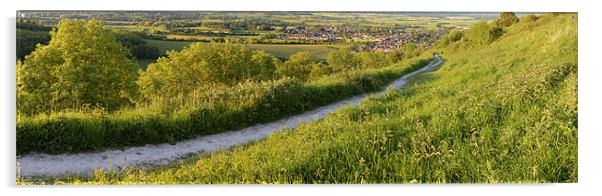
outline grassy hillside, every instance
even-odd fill
[[[213,183],[368,183],[517,182],[577,182],[577,20],[569,15],[547,15],[534,22],[521,22],[507,29],[504,35],[491,44],[478,47],[467,47],[462,41],[442,50],[446,62],[440,70],[414,78],[416,83],[403,90],[390,90],[384,95],[365,101],[360,105],[339,110],[323,120],[275,134],[264,140],[227,151],[202,156],[167,167],[157,168],[149,171],[135,170],[107,174],[99,171],[93,178],[70,178],[57,180],[55,183]]]

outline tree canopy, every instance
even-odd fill
[[[330,66],[336,71],[340,71],[356,69],[360,67],[360,61],[356,58],[355,57],[352,52],[349,48],[345,47],[340,49],[329,52],[327,56],[327,61]]]
[[[303,80],[307,80],[311,73],[316,67],[317,60],[307,51],[298,52],[290,56],[289,59],[277,67],[277,72],[279,76],[291,77]]]
[[[468,40],[469,41],[473,44],[478,45],[483,45],[488,44],[496,40],[503,33],[501,29],[497,27],[493,27],[489,25],[484,21],[480,21],[472,25],[470,30],[468,31],[466,36]]]
[[[130,53],[135,57],[139,59],[156,59],[161,55],[159,50],[157,47],[149,45],[143,37],[137,33],[127,32],[115,32],[118,41],[124,46],[129,49]]]
[[[213,84],[232,85],[242,81],[249,80],[258,81],[265,80],[269,80],[273,78],[276,65],[278,60],[274,57],[262,51],[255,51],[247,48],[241,45],[228,43],[224,44],[212,43],[208,44],[202,43],[193,43],[189,47],[177,52],[173,51],[169,52],[167,57],[162,57],[158,59],[157,63],[150,64],[145,71],[140,70],[140,79],[138,83],[141,89],[141,93],[148,99],[153,99],[160,95],[164,97],[183,97],[188,96],[200,87]]]
[[[508,27],[518,22],[519,20],[519,18],[512,12],[501,12],[499,18],[497,21],[497,25],[504,27]]]
[[[116,109],[124,105],[130,104],[136,97],[137,91],[135,81],[137,77],[138,65],[128,57],[127,49],[118,43],[112,32],[103,28],[101,22],[94,20],[87,21],[62,19],[58,24],[58,28],[50,33],[51,39],[48,45],[38,45],[33,53],[27,56],[18,70],[20,80],[18,88],[18,100],[20,111],[27,113],[36,113],[42,111],[56,111],[66,109],[75,109],[85,105],[97,106],[110,110]]]

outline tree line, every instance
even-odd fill
[[[21,20],[17,22],[16,44],[17,42],[17,58],[23,60],[24,60],[25,56],[33,52],[38,44],[47,45],[51,38],[50,33],[53,29],[53,27],[44,26],[32,21],[26,20]],[[119,31],[120,32],[114,32],[118,42],[126,47],[132,56],[138,59],[155,59],[162,55],[157,47],[148,44],[145,39],[145,35],[140,33]]]

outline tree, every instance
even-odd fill
[[[59,22],[57,30],[50,33],[51,39],[48,45],[38,45],[34,52],[26,56],[19,74],[22,81],[20,90],[22,95],[19,99],[29,100],[21,105],[26,113],[31,114],[39,112],[49,112],[72,108],[78,108],[84,105],[90,105],[102,107],[110,111],[131,103],[136,98],[137,88],[135,83],[138,67],[132,59],[128,58],[127,49],[117,42],[113,33],[103,27],[98,20],[80,21],[63,19]]]
[[[149,45],[145,39],[140,35],[136,33],[124,32],[115,32],[118,41],[124,46],[129,49],[131,54],[138,59],[156,59],[161,55],[159,50],[157,47]]]
[[[442,37],[438,44],[439,47],[444,47],[449,45],[450,44],[458,41],[461,40],[464,35],[463,31],[453,30],[449,32],[447,36]]]
[[[384,53],[380,52],[360,52],[356,54],[356,56],[361,63],[360,63],[362,67],[370,68],[374,68],[386,66],[390,64],[391,64],[390,59],[385,57],[387,56]]]
[[[309,52],[305,51],[302,52],[298,52],[290,56],[289,59],[282,64],[278,68],[277,66],[277,71],[278,75],[282,77],[282,76],[291,77],[303,80],[307,80],[311,72],[312,68],[317,61]]]
[[[447,38],[452,42],[455,42],[460,40],[463,36],[463,32],[458,30],[453,30],[451,31],[450,31],[448,35],[447,34]]]
[[[328,64],[332,67],[333,71],[343,71],[347,70],[358,69],[360,64],[359,60],[357,59],[349,48],[345,47],[340,49],[329,52],[327,56],[327,60]]]
[[[252,57],[252,61],[258,64],[258,69],[254,70],[254,73],[251,74],[251,76],[254,80],[258,80],[261,81],[274,79],[276,71],[277,64],[279,63],[279,60],[275,57],[266,53],[262,50],[260,50],[254,53]]]
[[[203,87],[216,84],[221,85],[232,85],[247,80],[252,80],[259,81],[272,79],[274,75],[274,71],[278,60],[274,57],[262,51],[254,51],[241,45],[229,43],[222,44],[212,43],[208,44],[200,43],[193,43],[189,47],[177,52],[174,51],[168,52],[168,56],[159,58],[157,62],[149,65],[147,69],[140,71],[140,77],[138,84],[145,99],[150,101],[155,100],[176,98],[176,101],[180,101],[190,96],[195,96],[198,90]]]
[[[155,59],[162,55],[160,55],[160,52],[157,47],[151,46],[147,44],[143,44],[139,45],[136,45],[131,48],[130,49],[131,54],[135,57],[139,59]]]
[[[521,22],[528,22],[526,23],[535,22],[537,19],[538,21],[538,16],[537,16],[533,14],[529,14],[525,16],[520,19]]]
[[[331,73],[332,72],[332,68],[328,65],[324,63],[315,63],[311,64],[311,70],[310,68],[309,78],[312,79],[317,79],[325,75],[327,75]]]
[[[466,36],[469,41],[470,42],[476,45],[483,45],[488,44],[492,42],[500,36],[503,32],[501,28],[493,27],[489,26],[485,21],[480,21],[472,25],[470,30],[468,31]]]
[[[48,32],[34,31],[27,30],[23,29],[17,29],[16,34],[16,48],[17,58],[20,59],[24,59],[25,56],[29,54],[33,51],[35,50],[37,44],[48,44],[50,37]]]
[[[519,18],[512,12],[501,12],[499,18],[497,21],[497,25],[501,26],[502,27],[508,27],[518,22],[519,20]]]
[[[409,43],[408,43],[401,49],[403,52],[404,58],[408,58],[406,59],[412,58],[419,55],[421,52],[419,48],[417,47],[415,43],[411,42]]]
[[[396,63],[402,60],[404,57],[403,50],[402,52],[401,48],[398,48],[388,53],[387,56],[390,62],[395,63]]]

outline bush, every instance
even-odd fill
[[[161,55],[158,48],[154,46],[149,45],[142,35],[138,33],[126,32],[115,32],[116,38],[124,47],[128,48],[131,54],[138,59],[156,59]]]
[[[466,38],[467,38],[469,42],[475,45],[485,45],[490,43],[494,41],[499,37],[502,35],[503,31],[501,28],[489,26],[485,21],[480,21],[471,26],[471,30],[468,30]]]
[[[447,36],[442,37],[440,41],[437,44],[438,47],[445,47],[452,43],[456,42],[460,40],[464,37],[464,33],[461,31],[457,30],[453,30],[449,32]]]
[[[511,12],[501,12],[499,18],[497,21],[497,25],[501,26],[502,27],[509,27],[518,22],[519,22],[519,18],[513,13]]]
[[[290,56],[288,60],[278,66],[276,70],[279,77],[290,77],[298,79],[304,81],[308,80],[312,70],[317,70],[315,65],[317,61],[309,52],[305,51],[301,52],[298,52]]]
[[[521,22],[528,23],[534,22],[539,19],[539,17],[533,14],[529,14],[525,16],[523,16],[520,20]]]
[[[328,53],[327,58],[328,65],[334,70],[332,71],[344,71],[349,70],[358,69],[360,65],[360,61],[357,59],[349,48],[340,48],[342,49],[334,50]]]
[[[131,47],[131,49],[130,49],[133,56],[139,59],[156,59],[160,56],[161,56],[159,49],[157,47],[148,45],[149,44],[141,44]]]
[[[391,64],[392,63],[389,58],[387,58],[386,54],[381,52],[360,52],[356,54],[356,57],[360,63],[361,67],[364,68],[378,68],[386,66]]]

